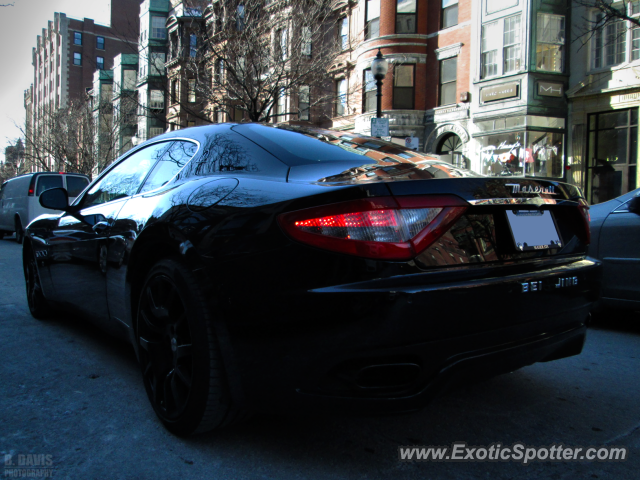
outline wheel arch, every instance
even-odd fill
[[[198,261],[192,257],[196,255],[192,245],[181,231],[173,229],[166,225],[154,225],[144,229],[134,243],[129,256],[127,271],[127,281],[129,296],[131,327],[131,331],[135,339],[136,317],[141,289],[147,274],[156,263],[165,258],[175,257],[186,263],[192,270]]]

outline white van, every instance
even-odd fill
[[[10,179],[3,183],[0,189],[0,239],[5,235],[16,232],[16,241],[21,244],[24,234],[24,228],[35,218],[44,213],[54,213],[54,211],[42,207],[39,202],[39,197],[42,192],[48,189],[60,187],[66,188],[69,196],[70,202],[83,191],[90,181],[89,176],[72,173],[37,172],[23,175]]]

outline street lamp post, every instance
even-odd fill
[[[373,76],[376,81],[377,91],[377,113],[376,117],[381,119],[382,115],[381,113],[382,91],[382,81],[385,77],[388,70],[388,62],[383,56],[379,48],[379,50],[375,58],[372,62],[371,68]]]

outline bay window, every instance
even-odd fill
[[[377,107],[377,100],[376,95],[377,91],[376,82],[373,76],[371,69],[367,69],[363,71],[364,75],[364,100],[363,111],[366,112],[371,111],[375,111]]]
[[[416,12],[417,0],[397,0],[396,13],[396,33],[400,34],[415,33],[416,31]]]
[[[481,78],[487,78],[503,74],[518,72],[522,69],[521,34],[522,29],[521,22],[521,15],[519,14],[484,24],[482,27],[481,50]]]
[[[562,73],[563,69],[563,53],[565,41],[565,17],[560,15],[555,15],[543,13],[538,13],[537,18],[536,64],[537,69],[542,71]]]
[[[393,109],[414,109],[414,65],[396,65],[393,74]]]
[[[520,48],[521,40],[520,33],[521,29],[520,22],[521,15],[517,15],[505,19],[504,22],[503,45],[503,72],[505,73],[514,72],[520,70]]]
[[[366,23],[365,28],[365,38],[366,40],[379,37],[380,35],[380,0],[366,0],[366,6],[365,19]]]

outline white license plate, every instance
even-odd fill
[[[519,251],[525,251],[538,250],[561,247],[561,240],[550,211],[532,210],[508,210],[507,215],[508,221],[516,247]]]

